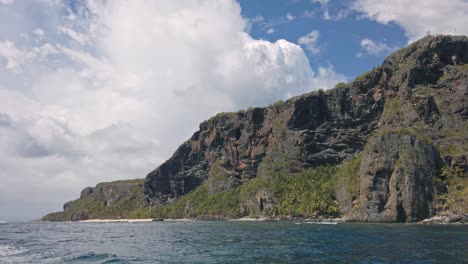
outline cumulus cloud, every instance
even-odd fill
[[[307,18],[311,18],[314,17],[316,11],[314,10],[304,10],[303,15],[303,17]]]
[[[89,37],[86,35],[79,32],[77,32],[71,29],[64,26],[59,26],[58,28],[59,32],[60,32],[68,36],[72,39],[79,43],[79,44],[84,45],[88,43],[89,41]]]
[[[14,0],[0,0],[0,4],[9,5],[14,3]]]
[[[331,14],[328,9],[325,9],[323,13],[323,19],[326,20],[335,21],[339,21],[349,16],[350,14],[350,10],[346,7],[337,11],[336,14]]]
[[[4,58],[7,62],[6,67],[7,69],[14,70],[25,60],[26,54],[26,53],[21,51],[17,48],[14,45],[11,41],[1,41],[0,44],[0,56]]]
[[[35,34],[40,37],[44,36],[44,31],[42,29],[38,28],[37,28],[32,32]]]
[[[316,3],[321,5],[323,7],[328,5],[330,1],[331,0],[311,0],[312,3]]]
[[[196,130],[200,122],[221,111],[233,111],[252,106],[263,106],[288,97],[316,89],[330,87],[346,78],[335,72],[332,66],[312,68],[301,47],[285,40],[271,42],[252,38],[248,33],[249,21],[240,15],[240,5],[234,1],[196,0],[176,1],[89,1],[72,9],[64,3],[36,0],[34,10],[47,10],[41,20],[41,30],[47,34],[34,33],[37,23],[18,23],[14,31],[29,37],[23,38],[10,35],[0,42],[0,126],[0,218],[26,211],[29,217],[35,217],[52,210],[59,210],[63,202],[76,197],[81,188],[103,181],[143,177],[151,170],[169,157],[179,144]],[[7,27],[7,22],[23,9],[18,8],[0,17],[2,27]],[[16,212],[11,211],[11,203],[18,206]]]
[[[0,57],[4,57],[2,58],[7,61],[5,67],[10,70],[16,72],[20,71],[22,66],[26,61],[35,59],[38,57],[43,58],[51,54],[57,53],[57,49],[48,43],[45,43],[41,46],[35,47],[28,51],[21,50],[15,46],[13,42],[7,40],[5,41],[0,41]]]
[[[464,26],[468,24],[468,2],[464,0],[441,1],[437,0],[416,0],[412,1],[400,0],[391,1],[379,0],[357,0],[354,4],[354,9],[363,13],[364,17],[378,22],[383,24],[387,24],[393,22],[403,27],[410,42],[414,41],[428,34],[457,34],[468,35],[468,27]]]
[[[386,43],[382,42],[375,41],[368,38],[365,38],[361,40],[360,44],[366,54],[377,56],[386,55],[397,49],[387,45]],[[364,54],[360,51],[357,55],[357,57],[360,57]]]
[[[298,39],[298,43],[303,46],[309,51],[313,54],[317,54],[320,50],[318,43],[319,36],[320,34],[318,30],[314,30],[312,31],[306,35],[301,37]]]

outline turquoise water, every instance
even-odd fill
[[[162,222],[140,223],[59,223],[36,222],[32,223],[12,223],[0,224],[0,264],[11,263],[468,263],[468,226],[463,225],[348,224],[328,225],[306,224],[297,224],[286,222]]]

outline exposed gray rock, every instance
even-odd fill
[[[77,212],[72,215],[70,220],[73,221],[77,221],[88,220],[89,218],[87,213],[85,212],[79,211],[81,212]]]
[[[89,187],[83,189],[81,193],[82,197],[80,198],[90,197],[95,199],[101,201],[104,205],[109,206],[116,201],[121,197],[129,193],[131,189],[137,186],[143,184],[139,181],[117,181],[116,182],[102,183],[98,184],[95,188]]]
[[[85,188],[81,191],[80,198],[84,198],[89,196],[94,192],[94,188],[92,187],[87,187]]]
[[[440,224],[459,223],[468,223],[468,214],[454,214],[450,215],[436,216],[426,219],[425,219],[420,223],[427,224]]]
[[[271,191],[267,190],[261,190],[254,196],[249,199],[242,201],[240,205],[240,211],[241,215],[249,215],[260,216],[271,215],[275,208],[276,202],[273,195]]]
[[[416,221],[429,217],[432,213],[431,203],[435,194],[431,179],[437,175],[440,163],[436,148],[448,149],[460,142],[468,142],[467,133],[463,133],[468,115],[468,72],[466,66],[468,62],[468,38],[464,36],[428,36],[387,57],[383,64],[350,83],[325,92],[321,91],[303,95],[265,108],[255,108],[235,113],[222,113],[200,124],[200,129],[187,141],[181,145],[170,159],[147,175],[145,183],[145,193],[150,206],[168,203],[208,181],[210,193],[227,190],[238,186],[250,179],[264,175],[267,171],[265,161],[266,157],[274,163],[284,163],[283,170],[289,172],[297,172],[307,168],[328,164],[338,164],[362,151],[372,133],[400,128],[416,131],[420,136],[387,134],[369,146],[376,151],[363,160],[360,203],[363,207],[355,216],[362,221]],[[226,176],[220,181],[212,181],[210,174],[214,167],[221,169]],[[241,203],[241,211],[247,212],[259,204],[253,205],[254,200]],[[465,153],[467,146],[458,144],[459,152]],[[400,158],[406,150],[408,159]],[[432,143],[425,142],[427,137]],[[443,191],[439,185],[438,191]]]
[[[437,177],[441,162],[438,151],[431,145],[411,135],[403,134],[389,133],[371,140],[366,148],[361,164],[360,175],[360,196],[351,216],[359,221],[380,222],[409,222],[420,221],[432,215],[432,202],[434,198],[432,179]]]
[[[253,108],[235,113],[222,113],[200,124],[199,130],[176,150],[172,157],[148,174],[144,183],[144,191],[147,203],[151,207],[169,203],[206,183],[210,194],[221,192],[240,186],[251,179],[268,175],[272,163],[283,172],[294,173],[321,165],[338,165],[364,151],[360,174],[360,193],[353,193],[348,197],[335,196],[340,202],[342,213],[351,220],[382,222],[395,222],[418,221],[432,216],[434,195],[449,192],[446,184],[436,180],[437,185],[433,186],[433,178],[437,177],[442,164],[438,150],[445,156],[445,165],[461,167],[468,177],[467,157],[468,147],[468,38],[464,36],[428,36],[398,51],[386,58],[382,65],[358,77],[350,84],[340,84],[334,89],[309,93],[263,108]],[[108,184],[85,188],[81,194],[81,199],[91,198],[102,202],[108,207],[134,186],[125,183],[117,185]],[[266,189],[239,203],[241,215],[261,215],[275,210],[276,200],[271,190]],[[185,214],[192,214],[194,209],[189,200],[185,207]],[[70,208],[68,202],[63,209]]]

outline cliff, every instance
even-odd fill
[[[382,64],[347,84],[340,83],[334,89],[309,93],[263,108],[253,108],[235,113],[221,113],[200,124],[199,130],[178,148],[172,157],[146,176],[143,190],[147,205],[147,215],[153,217],[235,217],[248,216],[297,217],[343,216],[352,221],[395,222],[419,221],[437,214],[467,213],[467,171],[468,129],[466,122],[468,115],[468,38],[463,36],[428,36],[390,55]]]
[[[97,219],[138,218],[142,216],[138,213],[146,207],[146,202],[143,193],[143,179],[129,180],[100,183],[94,187],[86,187],[82,191],[79,199],[65,203],[63,207],[63,212],[50,213],[42,218],[43,220],[58,221],[74,221],[92,219]]]

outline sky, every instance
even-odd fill
[[[394,0],[390,1],[376,0],[177,0],[0,0],[0,220],[12,221],[37,219],[49,212],[60,211],[64,202],[77,198],[81,189],[104,181],[141,178],[170,157],[177,147],[198,129],[198,124],[219,112],[234,111],[253,106],[266,106],[277,101],[314,90],[331,88],[338,82],[347,81],[379,64],[392,52],[428,34],[468,35],[468,0]]]

